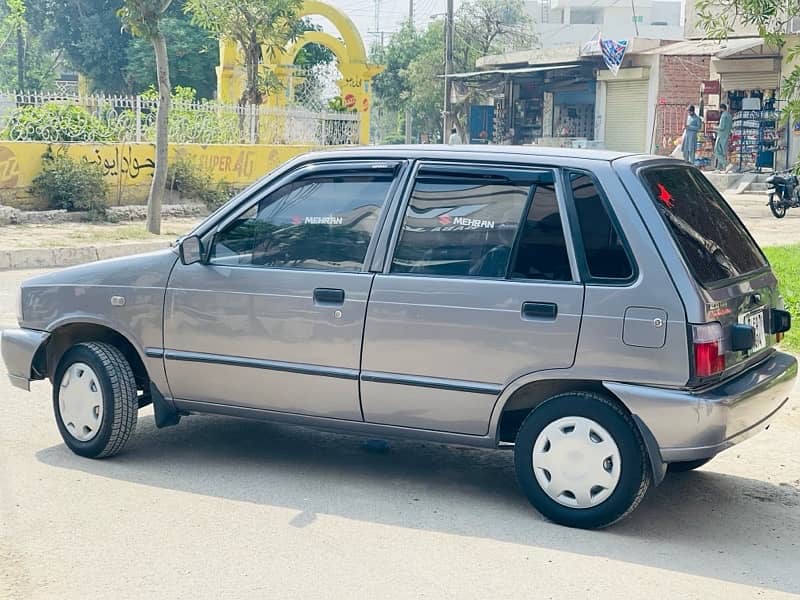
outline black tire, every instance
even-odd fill
[[[517,434],[515,449],[515,466],[518,482],[533,506],[549,520],[566,526],[587,529],[599,529],[610,526],[625,517],[634,510],[645,496],[651,481],[651,471],[646,447],[639,431],[629,414],[614,402],[601,395],[587,392],[575,392],[558,395],[547,400],[528,415]],[[611,435],[619,450],[621,462],[619,481],[610,496],[598,505],[587,508],[574,508],[563,505],[553,499],[542,489],[535,475],[533,465],[533,452],[536,439],[548,424],[565,417],[583,417],[593,420]]]
[[[667,469],[669,473],[683,473],[691,471],[701,467],[710,462],[713,458],[702,459],[693,461],[677,462],[670,463]]]
[[[775,217],[779,219],[783,218],[786,214],[787,210],[779,194],[770,194],[769,199],[769,204],[771,211]]]
[[[53,383],[53,400],[56,422],[64,442],[75,454],[90,458],[103,458],[112,456],[121,451],[134,431],[137,423],[138,402],[136,382],[131,366],[120,350],[108,343],[90,342],[75,345],[64,354],[57,369]],[[102,392],[103,409],[102,420],[95,436],[87,441],[81,441],[69,432],[63,421],[60,408],[59,395],[63,378],[68,369],[75,363],[84,363],[94,370]]]

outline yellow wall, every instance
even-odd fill
[[[51,144],[53,151],[65,150],[70,156],[97,164],[101,167],[109,185],[111,204],[117,204],[124,202],[136,203],[146,200],[154,167],[155,147],[150,143],[123,143],[111,144],[71,143],[67,144]],[[171,161],[176,155],[184,155],[192,159],[216,180],[223,180],[244,187],[292,157],[311,150],[312,146],[170,144],[169,151]],[[42,156],[47,150],[49,144],[36,142],[12,142],[0,141],[0,204],[30,208],[45,208],[30,197],[29,188],[33,180],[41,170]]]

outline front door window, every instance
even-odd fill
[[[335,175],[310,176],[288,184],[262,200],[215,237],[210,255],[210,262],[217,265],[343,271],[361,271],[371,237],[394,176],[392,171]]]

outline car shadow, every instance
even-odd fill
[[[42,464],[154,487],[297,510],[290,524],[299,528],[311,526],[319,513],[376,523],[476,537],[607,558],[672,571],[789,592],[800,593],[800,574],[786,567],[800,551],[800,490],[792,485],[777,485],[707,470],[668,477],[661,486],[652,490],[639,508],[622,523],[601,532],[573,530],[548,523],[527,502],[516,484],[511,452],[452,447],[427,442],[391,441],[388,450],[380,444],[365,444],[363,438],[282,425],[211,416],[192,416],[173,429],[156,430],[151,415],[141,415],[137,433],[123,453],[111,460],[92,461],[77,457],[61,444],[36,453]]]

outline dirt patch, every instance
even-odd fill
[[[162,221],[162,235],[154,235],[147,232],[145,222],[105,223],[101,224],[83,223],[65,223],[57,225],[34,224],[26,225],[8,225],[0,228],[0,249],[21,249],[51,247],[76,247],[106,245],[128,242],[174,240],[191,230],[201,220],[196,218],[189,219],[171,219]]]

